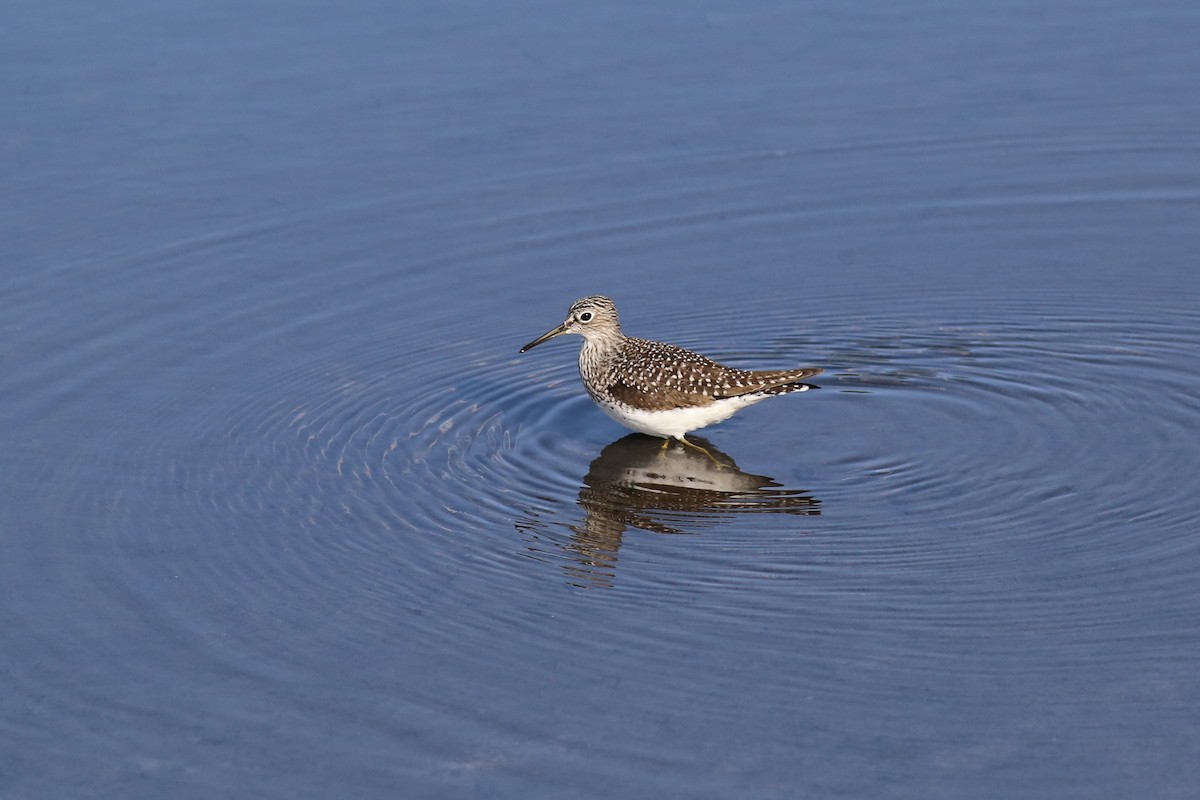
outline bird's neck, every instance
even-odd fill
[[[622,344],[627,338],[619,330],[586,337],[580,351],[579,362],[581,373],[588,374],[595,374],[602,372],[620,350]]]

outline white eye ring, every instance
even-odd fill
[[[593,317],[593,313],[589,311],[585,311],[578,315],[579,322],[587,323],[591,321]]]

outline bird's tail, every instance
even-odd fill
[[[804,381],[823,372],[822,368],[803,368],[801,369],[756,371],[752,374],[762,382],[757,386],[747,389],[741,394],[753,394],[774,395],[819,388],[817,385],[805,383]]]

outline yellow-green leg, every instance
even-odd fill
[[[687,440],[685,436],[681,435],[675,438],[684,445],[699,451],[705,455],[719,467],[724,467],[725,465],[712,454],[712,453],[702,446]]]

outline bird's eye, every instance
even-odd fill
[[[578,315],[579,322],[587,323],[591,321],[593,317],[593,312],[585,311]]]

